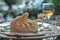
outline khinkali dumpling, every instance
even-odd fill
[[[10,30],[11,32],[15,32],[26,33],[31,33],[36,31],[37,29],[37,23],[35,21],[28,19],[28,17],[29,13],[25,12],[22,16],[19,16],[14,19],[11,23],[10,28],[11,26]]]

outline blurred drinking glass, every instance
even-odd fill
[[[40,13],[41,14],[36,15],[38,16],[39,21],[43,21],[44,15]]]
[[[46,18],[46,22],[49,22],[49,18],[54,14],[54,3],[43,3],[42,7],[42,11],[44,15]]]
[[[0,23],[3,23],[5,21],[2,13],[0,13]]]

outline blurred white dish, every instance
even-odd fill
[[[60,27],[55,25],[52,25],[47,23],[43,23],[43,26],[45,27],[49,27],[49,29],[53,30],[51,31],[45,31],[47,30],[40,32],[37,33],[41,34],[44,34],[53,33],[51,32],[55,33],[60,32]],[[37,22],[37,24],[42,24],[42,22]],[[42,28],[40,26],[38,29],[38,31]],[[45,28],[43,28],[43,29],[44,29]]]

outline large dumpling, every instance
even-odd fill
[[[35,21],[31,20],[28,19],[28,17],[29,13],[25,12],[22,16],[19,16],[14,19],[11,23],[10,28],[11,26],[10,31],[13,32],[17,32],[24,33],[28,33],[35,32],[37,29],[37,23]]]

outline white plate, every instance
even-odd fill
[[[38,34],[46,34],[54,32],[60,31],[60,27],[58,26],[53,26],[51,24],[45,23],[43,23],[43,26],[48,27],[49,26],[49,27],[52,31],[48,31],[38,32]],[[5,22],[7,23],[0,24],[0,26],[4,26],[2,25],[6,26],[10,24],[10,22]],[[37,22],[37,24],[42,24],[42,22]],[[51,25],[50,27],[49,25]]]
[[[47,23],[43,23],[44,28],[45,27],[49,27],[49,29],[53,30],[51,31],[47,31],[37,32],[40,34],[45,34],[57,32],[60,32],[60,27],[55,25],[52,25]],[[37,24],[42,24],[42,22],[37,22]],[[38,31],[39,31],[39,30],[38,29]]]

